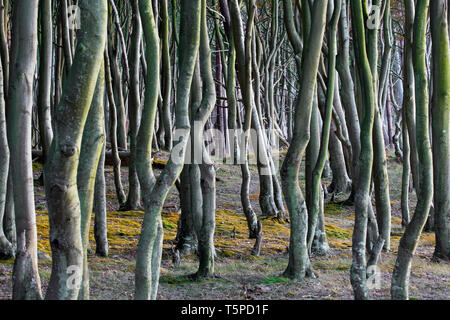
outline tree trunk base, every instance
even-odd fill
[[[3,236],[1,236],[0,239],[0,260],[7,260],[11,259],[15,257],[15,252],[13,247],[11,243]]]

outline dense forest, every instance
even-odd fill
[[[28,300],[153,299],[450,299],[450,2],[444,0],[17,0],[0,0],[0,299]]]

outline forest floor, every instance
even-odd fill
[[[240,194],[241,173],[239,166],[219,164],[217,168],[217,202],[215,244],[217,251],[215,265],[216,279],[192,282],[187,276],[196,272],[198,264],[196,255],[182,257],[181,263],[177,268],[173,265],[170,253],[175,239],[179,214],[179,199],[177,189],[173,187],[165,204],[162,216],[164,225],[164,249],[158,299],[179,299],[183,300],[200,299],[319,299],[326,300],[353,299],[349,274],[352,261],[351,244],[355,207],[343,206],[342,201],[347,195],[337,194],[332,203],[327,198],[325,208],[326,230],[330,251],[329,256],[312,256],[312,265],[319,278],[307,279],[302,283],[281,277],[288,261],[289,224],[270,219],[263,219],[263,241],[261,256],[255,257],[250,254],[255,240],[249,240],[246,221],[241,209]],[[119,212],[114,187],[112,167],[106,167],[107,187],[109,256],[105,259],[94,254],[89,255],[91,299],[132,299],[134,290],[134,273],[137,243],[143,216],[142,211]],[[450,299],[450,264],[431,262],[435,241],[434,233],[423,233],[413,260],[410,282],[410,299]],[[392,243],[390,252],[383,252],[380,261],[381,281],[379,289],[370,290],[371,299],[389,299],[391,277],[402,233],[400,213],[401,166],[397,161],[389,159],[389,173],[392,210]],[[44,293],[51,274],[51,255],[48,238],[48,218],[43,187],[36,185],[35,193],[38,245],[40,252],[39,269]],[[11,299],[11,279],[13,260],[0,261],[0,299]],[[251,166],[252,175],[251,196],[252,205],[256,212],[260,212],[258,200],[259,188],[256,166]],[[127,168],[123,167],[122,174],[123,184],[127,186]],[[34,163],[35,177],[40,175],[42,165]],[[415,197],[412,192],[410,208],[414,211]],[[95,242],[91,231],[90,247],[95,249]],[[168,155],[159,153],[155,156],[163,161]],[[305,184],[300,176],[302,188]]]

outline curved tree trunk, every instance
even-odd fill
[[[402,171],[402,185],[401,198],[402,226],[404,229],[408,225],[410,221],[409,206],[409,197],[410,177],[411,173],[410,158],[410,151],[409,138],[406,121],[406,116],[405,103],[402,109],[402,134],[403,148]]]
[[[208,277],[214,275],[214,257],[215,253],[214,244],[215,216],[216,203],[215,174],[214,165],[206,151],[203,141],[203,134],[204,126],[212,111],[215,105],[216,97],[216,93],[211,64],[211,52],[209,46],[209,42],[206,12],[206,0],[202,0],[202,6],[201,29],[199,53],[199,61],[202,84],[202,100],[200,105],[193,118],[196,124],[193,130],[194,138],[191,143],[194,145],[194,152],[202,153],[202,160],[199,166],[200,174],[200,182],[199,186],[201,191],[202,205],[196,217],[199,221],[194,221],[194,225],[197,227],[199,266],[196,276],[198,278]],[[200,127],[197,123],[201,123]]]
[[[111,150],[113,162],[114,177],[114,181],[117,198],[120,207],[124,206],[126,202],[126,197],[123,188],[121,177],[121,160],[119,156],[118,149],[118,114],[114,96],[113,89],[110,60],[108,50],[105,50],[104,57],[104,64],[105,62],[104,71],[105,75],[104,75],[106,87],[107,96],[109,105],[109,116],[110,130],[109,134],[111,143]]]
[[[126,118],[125,109],[123,81],[122,73],[120,69],[119,62],[119,57],[117,40],[119,32],[117,32],[115,37],[110,36],[108,42],[108,55],[110,58],[110,67],[111,77],[114,95],[114,100],[116,104],[117,122],[117,146],[122,150],[127,150]],[[126,58],[124,65],[125,73],[126,77],[126,68],[127,60]]]
[[[83,264],[83,250],[81,234],[81,216],[80,203],[77,187],[77,174],[83,131],[94,94],[96,84],[102,62],[107,32],[107,0],[88,1],[84,0],[80,2],[82,27],[75,54],[73,66],[70,70],[60,103],[55,110],[55,133],[48,160],[44,168],[45,187],[49,212],[50,232],[50,241],[52,252],[52,271],[46,299],[78,299],[79,283],[70,281],[72,274],[81,276]],[[69,219],[71,223],[65,223]]]
[[[257,217],[251,206],[249,196],[251,176],[248,161],[248,151],[252,114],[253,110],[251,102],[252,98],[251,96],[253,92],[251,86],[251,47],[252,32],[254,21],[255,8],[251,6],[251,14],[247,22],[247,33],[245,38],[243,28],[238,1],[234,0],[230,2],[230,13],[233,42],[236,53],[236,59],[238,68],[237,73],[241,87],[241,92],[244,97],[245,116],[243,130],[241,132],[243,136],[240,149],[240,163],[242,174],[242,181],[240,194],[244,213],[247,219],[249,230],[249,238],[256,238],[257,232]]]
[[[129,117],[130,152],[130,156],[128,176],[129,186],[126,204],[122,206],[120,210],[139,210],[141,207],[141,193],[139,181],[136,169],[136,148],[137,150],[136,140],[139,127],[140,93],[140,58],[142,35],[142,23],[137,2],[133,1],[131,5],[133,14],[133,35],[131,36],[130,57],[130,82],[129,105],[128,109]]]
[[[52,0],[45,0],[40,1],[41,23],[41,30],[42,30],[40,55],[39,78],[38,107],[39,119],[39,128],[43,153],[44,163],[47,158],[51,142],[53,138],[53,133],[50,110],[51,106],[51,96],[52,74],[53,43],[52,4]]]
[[[135,299],[141,300],[148,299],[156,299],[158,286],[163,232],[162,228],[161,211],[169,190],[181,173],[190,130],[188,112],[189,97],[193,74],[199,46],[201,11],[201,0],[182,0],[181,6],[180,46],[179,51],[180,72],[177,87],[176,121],[175,125],[180,135],[175,137],[175,142],[171,155],[167,164],[156,181],[152,184],[152,173],[148,171],[150,167],[151,138],[154,134],[148,134],[153,131],[154,114],[156,113],[159,75],[159,54],[156,28],[150,1],[140,1],[141,12],[145,18],[145,30],[147,45],[147,57],[149,64],[152,63],[151,70],[148,74],[146,96],[146,105],[143,112],[143,122],[139,134],[139,173],[146,196],[144,202],[145,212],[141,235],[139,239],[136,264],[135,285]]]
[[[404,101],[406,113],[406,120],[408,132],[410,149],[410,157],[411,171],[413,179],[413,186],[417,194],[419,187],[418,158],[418,154],[416,140],[416,108],[415,85],[413,63],[413,26],[415,15],[415,1],[411,0],[405,0],[405,29],[404,52]]]
[[[352,171],[352,193],[349,199],[349,203],[353,204],[354,196],[356,191],[357,181],[359,174],[359,157],[361,148],[360,135],[360,123],[356,104],[354,84],[350,69],[350,41],[347,10],[347,1],[342,1],[342,5],[341,16],[339,24],[339,31],[341,48],[337,57],[337,69],[339,73],[342,86],[340,92],[343,106],[345,110],[345,114],[347,126],[352,148],[352,162],[353,166]]]
[[[398,254],[393,273],[391,291],[392,299],[409,299],[408,291],[411,262],[417,246],[419,238],[427,219],[431,205],[433,192],[433,181],[432,156],[429,132],[429,120],[428,115],[429,111],[428,86],[426,63],[426,30],[429,2],[429,0],[417,0],[417,10],[414,25],[413,55],[416,101],[416,140],[418,148],[419,162],[419,185],[418,200],[415,212],[401,239]]]
[[[333,11],[333,15],[331,19],[327,37],[329,50],[328,55],[328,78],[326,103],[325,114],[323,118],[322,134],[320,142],[320,147],[312,174],[312,182],[311,211],[309,215],[307,244],[308,243],[308,251],[311,252],[317,224],[318,217],[323,214],[320,211],[321,179],[327,156],[331,125],[336,76],[337,72],[335,71],[337,47],[337,31],[341,8],[341,0],[338,0]]]
[[[360,139],[361,143],[361,147],[359,167],[359,174],[355,196],[355,221],[352,240],[352,251],[353,259],[350,274],[351,283],[353,288],[355,299],[359,300],[368,298],[366,282],[366,243],[368,212],[369,206],[371,202],[370,195],[370,188],[372,171],[373,155],[372,134],[375,106],[375,92],[373,86],[373,80],[366,45],[365,25],[363,17],[363,9],[361,0],[351,0],[352,22],[355,47],[356,62],[359,67],[359,76],[360,77],[364,111],[364,116],[361,125]]]
[[[83,248],[83,276],[79,294],[79,300],[89,300],[89,273],[87,256],[89,245],[89,233],[93,206],[96,175],[103,144],[105,138],[104,133],[104,112],[103,107],[104,99],[105,67],[102,61],[102,66],[99,72],[96,88],[89,112],[86,121],[83,133],[77,177],[78,194],[80,201],[81,223],[81,233]]]
[[[285,276],[302,280],[310,266],[307,244],[307,229],[308,217],[305,200],[299,186],[298,175],[302,158],[309,140],[310,130],[310,123],[314,91],[316,85],[317,73],[325,29],[326,17],[328,1],[315,1],[311,16],[311,28],[301,63],[297,60],[297,72],[301,79],[299,94],[296,100],[293,138],[281,169],[282,187],[290,217],[291,229],[288,266],[284,273]],[[284,7],[286,28],[288,32],[289,39],[296,55],[301,52],[301,45],[300,38],[295,28],[293,17],[292,2],[284,1]]]
[[[162,117],[164,125],[164,150],[172,150],[172,124],[170,108],[171,108],[171,95],[172,87],[171,66],[170,62],[169,39],[169,18],[167,0],[160,1],[161,11],[161,32],[162,44],[162,65],[163,77],[162,75],[163,83],[162,90],[163,102],[162,109],[163,113],[159,115]]]

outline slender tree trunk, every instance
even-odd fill
[[[116,102],[117,124],[117,146],[122,150],[127,150],[126,118],[125,109],[125,104],[124,100],[123,91],[122,74],[119,68],[117,45],[114,51],[109,47],[110,64],[111,76],[113,85],[114,97],[114,101]]]
[[[7,7],[8,1],[6,0],[1,0],[0,3],[0,52],[2,63],[3,75],[4,93],[4,97],[5,101],[7,101],[9,86],[9,52],[7,32],[7,23],[6,23],[8,15]]]
[[[431,10],[430,14],[432,38],[433,42],[433,87],[432,110],[433,155],[434,167],[434,206],[435,218],[436,246],[434,254],[434,258],[450,261],[450,148],[450,56],[449,41],[448,20],[447,16],[449,12],[448,4],[443,0],[439,0],[431,2]]]
[[[228,64],[227,69],[226,92],[227,96],[228,108],[228,126],[233,135],[230,138],[230,150],[232,157],[233,164],[238,165],[238,159],[240,158],[238,140],[237,106],[236,95],[236,71],[235,67],[236,61],[236,52],[234,43],[233,34],[230,32],[229,43]]]
[[[320,150],[320,128],[319,119],[320,115],[317,96],[315,95],[311,118],[310,139],[306,150],[305,167],[305,183],[306,197],[308,212],[308,221],[311,221],[311,214],[313,211],[313,203],[314,199],[313,188],[313,172]],[[311,247],[311,251],[319,255],[325,255],[329,248],[326,240],[326,236],[323,223],[319,223],[313,234],[314,241]],[[320,186],[319,197],[318,220],[322,218],[323,212],[323,196],[321,180],[319,184]]]
[[[180,201],[181,213],[178,224],[177,240],[177,244],[174,250],[178,250],[181,255],[193,254],[197,252],[198,248],[198,242],[193,223],[193,217],[191,211],[190,183],[189,172],[189,166],[185,164],[180,176]]]
[[[385,240],[384,245],[384,250],[389,250],[390,246],[391,214],[389,187],[389,182],[387,168],[386,150],[383,131],[383,122],[381,114],[381,106],[378,97],[380,93],[378,86],[378,35],[379,33],[377,28],[367,29],[367,49],[369,61],[371,68],[375,94],[375,109],[373,135],[373,173],[374,188],[376,207],[376,216],[381,236]],[[377,0],[371,4],[380,6],[381,1]],[[390,9],[390,0],[384,4]],[[387,10],[388,16],[390,10]]]
[[[9,165],[9,169],[7,181],[7,187],[6,196],[5,209],[3,219],[3,230],[5,235],[7,239],[13,246],[15,252],[17,245],[17,237],[15,219],[14,205],[13,186],[12,177],[11,162]]]
[[[352,162],[353,166],[352,171],[352,192],[347,201],[348,204],[353,204],[357,184],[359,175],[359,156],[361,152],[360,130],[358,111],[356,104],[355,87],[350,69],[350,38],[348,22],[347,5],[348,1],[342,1],[341,17],[339,20],[339,39],[341,48],[337,57],[336,68],[339,73],[339,77],[341,81],[341,86],[340,95],[342,100],[342,104],[345,110],[345,116],[350,140],[352,147]]]
[[[58,15],[57,22],[55,40],[57,44],[55,48],[55,55],[54,78],[54,93],[53,108],[51,113],[54,114],[54,109],[55,111],[57,105],[59,104],[62,92],[62,77],[64,65],[64,61],[62,45],[62,36],[61,15]],[[54,123],[54,117],[52,117],[53,125]]]
[[[316,85],[317,73],[325,29],[328,1],[316,1],[312,9],[310,33],[307,40],[301,63],[297,60],[297,73],[301,79],[299,94],[296,100],[293,138],[281,169],[282,187],[290,217],[291,229],[288,266],[284,273],[285,276],[302,280],[310,266],[307,243],[308,217],[305,200],[299,187],[298,176],[301,161],[310,137],[310,123],[314,91]],[[296,55],[302,51],[300,38],[295,28],[293,17],[292,3],[288,1],[284,2],[285,23],[289,39]]]
[[[336,125],[334,121],[331,124],[330,142],[328,147],[330,156],[329,158],[330,164],[333,174],[332,182],[329,187],[328,192],[332,193],[345,193],[351,190],[351,181],[347,172],[347,169],[342,142],[339,139],[336,134]]]
[[[215,174],[214,164],[209,157],[203,142],[203,134],[204,126],[214,107],[216,99],[216,93],[211,64],[211,54],[209,46],[209,42],[206,12],[206,0],[202,0],[202,8],[200,37],[199,58],[200,71],[202,82],[202,99],[198,109],[193,116],[195,122],[195,126],[192,131],[194,138],[192,141],[194,148],[194,158],[195,152],[202,153],[202,162],[198,165],[200,173],[200,180],[198,186],[201,192],[201,208],[194,217],[194,226],[196,226],[198,241],[199,267],[195,277],[202,278],[214,275],[214,257],[215,253],[214,244],[215,216],[216,203]]]
[[[359,300],[368,298],[366,282],[366,239],[367,231],[368,209],[371,202],[370,195],[370,189],[373,159],[372,133],[375,108],[375,92],[373,86],[373,79],[366,46],[365,21],[364,23],[362,2],[359,0],[351,0],[352,22],[355,45],[356,64],[358,65],[362,93],[364,112],[364,116],[362,120],[360,136],[361,146],[359,169],[359,174],[355,196],[355,221],[352,242],[352,252],[353,258],[350,273],[350,278],[354,293],[355,299]]]
[[[14,250],[13,246],[4,233],[4,216],[6,212],[6,204],[8,180],[10,161],[10,156],[7,138],[6,123],[6,116],[3,79],[3,69],[0,65],[0,260],[6,260],[14,257]]]
[[[162,52],[162,64],[163,76],[162,78],[164,83],[163,86],[163,98],[162,115],[164,126],[164,147],[167,151],[172,149],[172,125],[170,109],[171,105],[172,80],[171,73],[170,55],[169,46],[169,17],[167,0],[163,0],[160,2],[161,10],[161,18]]]
[[[249,231],[249,238],[255,238],[257,234],[257,217],[251,206],[249,195],[251,178],[248,161],[248,149],[252,115],[252,111],[251,96],[253,91],[251,87],[251,39],[254,20],[255,9],[252,5],[247,25],[247,31],[245,37],[243,29],[239,6],[236,0],[230,2],[230,9],[231,25],[232,29],[234,46],[236,51],[236,58],[238,69],[239,82],[241,86],[241,91],[244,96],[245,101],[244,105],[245,109],[245,116],[243,130],[242,132],[243,136],[240,149],[240,161],[242,174],[241,195],[241,200],[245,217],[246,215]]]
[[[391,291],[392,299],[409,299],[408,289],[412,258],[415,252],[419,238],[427,219],[431,205],[433,193],[433,180],[432,157],[431,147],[429,133],[429,120],[428,116],[429,110],[428,87],[428,82],[426,64],[426,30],[429,2],[429,0],[417,0],[417,10],[414,24],[413,51],[414,72],[416,101],[416,140],[418,148],[419,164],[419,185],[418,200],[415,212],[400,241],[399,250],[392,277],[392,282]]]
[[[42,29],[40,56],[39,77],[38,107],[39,119],[39,125],[44,163],[47,158],[51,142],[53,138],[53,131],[51,121],[51,116],[50,112],[51,106],[51,89],[52,79],[53,39],[52,9],[51,0],[40,1],[41,23],[41,31]]]
[[[9,94],[7,108],[7,128],[10,151],[14,201],[17,238],[17,249],[13,272],[13,299],[38,299],[42,298],[37,256],[37,235],[35,215],[33,178],[31,152],[31,119],[33,99],[33,78],[36,66],[37,40],[38,1],[23,1],[14,2],[12,29],[11,64],[11,76],[9,86]]]
[[[105,176],[105,155],[106,143],[107,142],[103,141],[102,150],[98,165],[95,183],[94,192],[94,201],[93,210],[95,218],[94,223],[94,234],[96,245],[96,255],[103,257],[108,257],[107,219],[106,197],[106,193],[105,186],[106,188]],[[106,137],[105,128],[105,123],[102,123],[102,129]]]
[[[330,23],[327,37],[329,50],[328,55],[328,78],[326,104],[325,116],[323,118],[322,136],[321,137],[319,153],[312,174],[312,192],[311,211],[309,215],[308,230],[308,235],[307,240],[309,252],[311,252],[313,242],[315,234],[318,217],[320,214],[321,179],[327,156],[331,125],[336,75],[335,67],[336,63],[337,45],[337,33],[338,25],[341,9],[341,0],[338,0],[335,5]]]
[[[66,74],[68,73],[72,64],[73,59],[72,50],[72,46],[69,25],[69,14],[68,9],[67,0],[60,0],[61,7],[60,11],[61,17],[63,46],[65,61]]]
[[[405,28],[404,51],[404,106],[406,110],[406,120],[408,131],[410,150],[410,157],[411,171],[413,179],[413,186],[417,193],[419,188],[418,155],[416,140],[416,118],[415,120],[416,110],[415,84],[413,64],[413,26],[415,15],[415,2],[412,0],[405,0]]]
[[[201,11],[201,0],[182,0],[181,5],[181,17],[179,54],[180,72],[177,84],[176,127],[181,134],[175,137],[175,142],[171,155],[167,164],[156,181],[151,185],[151,173],[146,172],[150,166],[148,151],[151,147],[151,142],[148,137],[154,136],[148,134],[152,127],[151,117],[147,117],[147,113],[151,113],[156,111],[159,63],[157,58],[159,54],[156,28],[149,0],[140,2],[140,7],[145,18],[145,27],[147,46],[147,59],[152,66],[147,83],[150,87],[146,91],[146,105],[142,119],[146,120],[142,125],[139,133],[140,147],[139,156],[140,161],[139,170],[147,196],[144,201],[145,212],[141,235],[138,244],[135,284],[135,299],[155,299],[157,294],[162,244],[162,231],[161,210],[169,190],[181,173],[190,130],[188,112],[188,106],[191,83],[199,46]]]
[[[110,59],[108,54],[108,50],[105,50],[104,56],[105,66],[104,68],[106,88],[109,106],[110,137],[111,145],[111,151],[113,160],[114,180],[115,187],[118,203],[119,201],[119,206],[124,206],[126,202],[126,197],[123,188],[121,178],[121,160],[119,156],[118,149],[118,142],[117,137],[118,121],[117,110],[113,90],[112,80]]]
[[[133,33],[131,41],[130,54],[130,78],[129,111],[129,124],[130,146],[130,155],[128,176],[129,184],[128,195],[126,204],[120,210],[137,210],[141,208],[141,193],[139,181],[136,169],[136,151],[137,147],[136,142],[137,133],[139,128],[140,92],[140,58],[142,35],[142,27],[138,4],[136,1],[132,1],[133,23]]]
[[[402,176],[401,206],[402,218],[402,227],[406,228],[410,221],[409,206],[409,197],[410,177],[411,173],[410,158],[410,151],[409,138],[406,121],[406,116],[405,103],[402,109],[402,139],[403,143]]]
[[[94,95],[88,115],[83,133],[77,177],[78,194],[80,199],[81,223],[81,233],[83,248],[83,276],[79,294],[79,300],[89,300],[89,272],[87,259],[89,243],[89,234],[94,197],[95,182],[99,160],[102,150],[102,146],[105,138],[104,133],[104,112],[103,108],[104,98],[105,68],[103,64],[99,72],[99,74]]]

